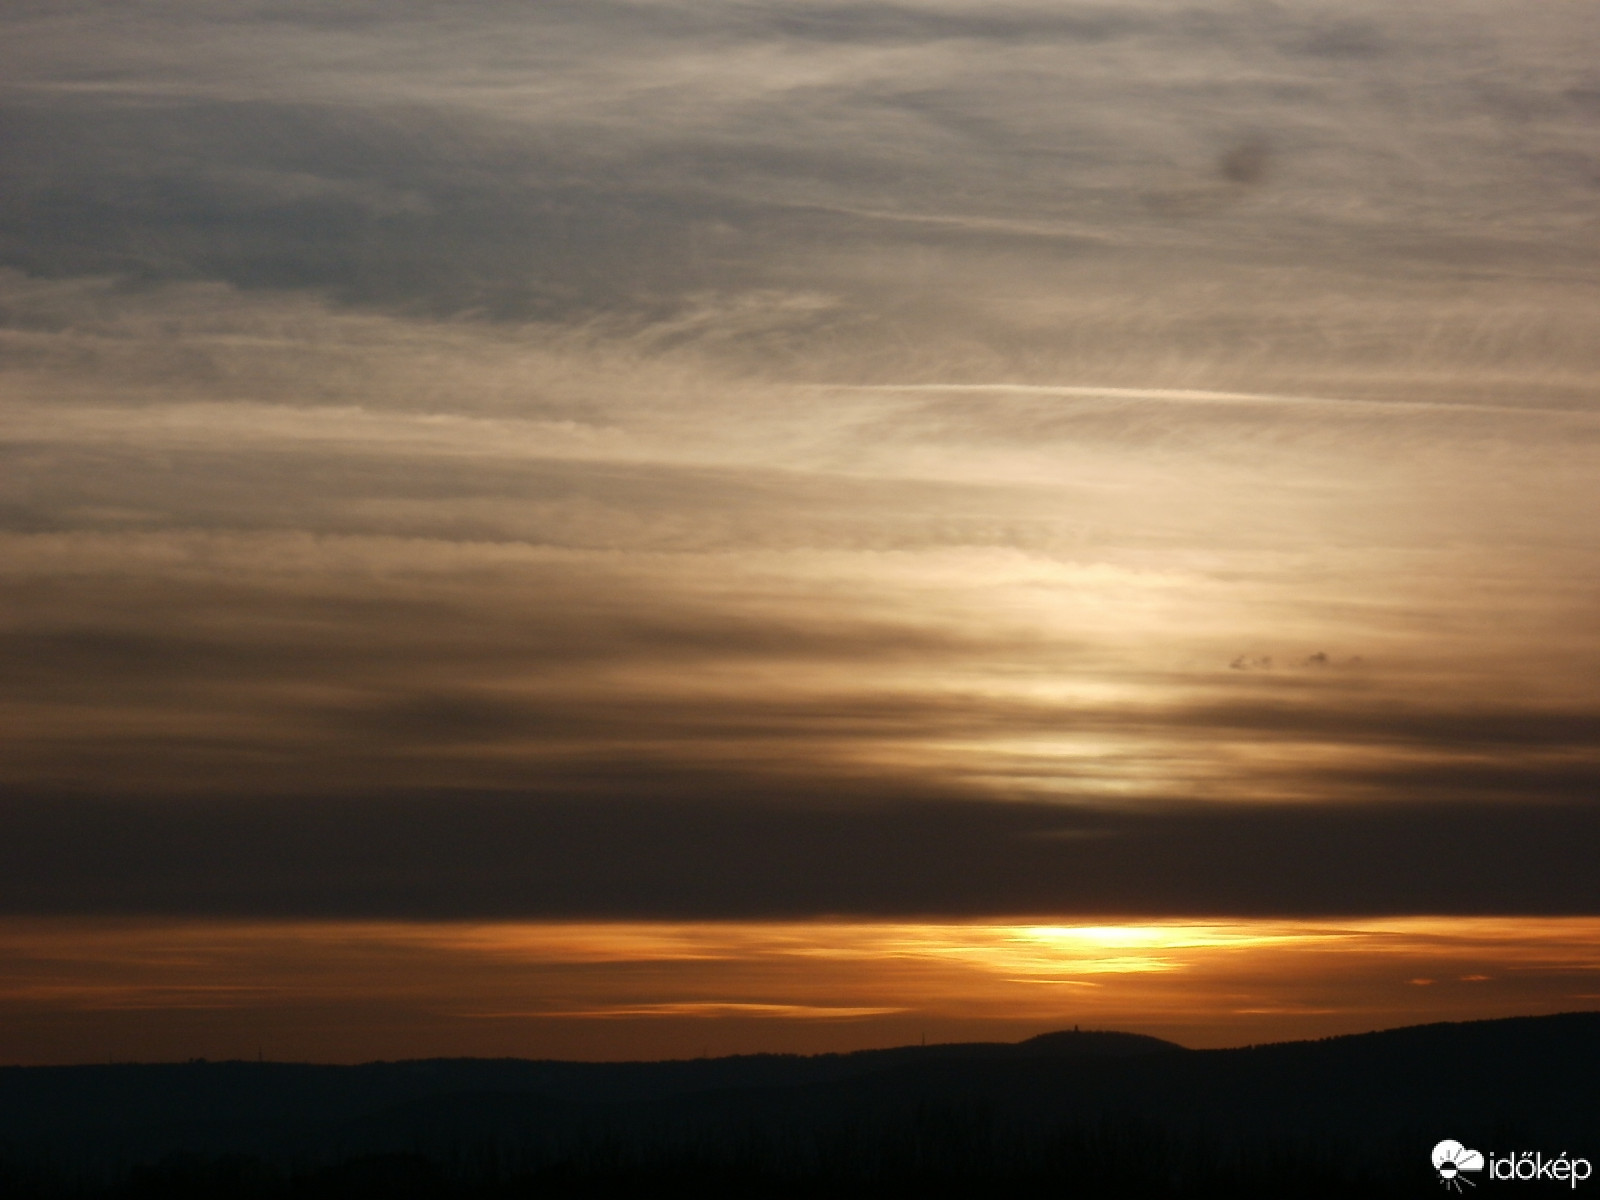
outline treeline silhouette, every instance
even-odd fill
[[[200,1200],[213,1197],[629,1197],[681,1192],[706,1196],[1376,1197],[1429,1194],[1437,1184],[1427,1153],[1446,1136],[1489,1151],[1536,1150],[1600,1159],[1600,1012],[1423,1026],[1355,1036],[1218,1051],[1192,1051],[1139,1035],[1067,1031],[1016,1044],[943,1045],[821,1056],[762,1055],[656,1063],[577,1063],[512,1060],[431,1060],[350,1066],[237,1062],[0,1069],[0,1196]]]

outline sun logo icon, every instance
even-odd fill
[[[1436,1144],[1431,1153],[1431,1161],[1439,1176],[1441,1185],[1461,1193],[1463,1182],[1469,1186],[1477,1186],[1473,1180],[1464,1178],[1462,1172],[1477,1172],[1484,1168],[1484,1156],[1480,1151],[1468,1149],[1459,1142],[1447,1139]]]

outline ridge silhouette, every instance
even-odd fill
[[[903,1185],[923,1194],[960,1194],[961,1181],[1008,1180],[1021,1189],[1074,1179],[1081,1195],[1269,1195],[1295,1174],[1297,1194],[1320,1194],[1318,1179],[1370,1195],[1409,1194],[1429,1170],[1428,1149],[1446,1135],[1473,1145],[1600,1156],[1600,1013],[1415,1026],[1365,1034],[1219,1050],[1189,1050],[1153,1037],[1105,1031],[1062,1031],[1014,1043],[940,1044],[811,1056],[765,1054],[659,1062],[589,1063],[503,1059],[434,1059],[341,1066],[243,1061],[0,1068],[0,1161],[16,1195],[291,1195],[324,1194],[509,1195],[621,1194],[691,1168],[703,1193],[752,1194],[892,1194]]]

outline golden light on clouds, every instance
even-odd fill
[[[1600,994],[1600,919],[1405,918],[1350,922],[1198,921],[1097,924],[983,923],[262,923],[10,920],[0,932],[6,967],[0,994],[6,1061],[77,1061],[108,1053],[127,1057],[171,1055],[193,1033],[212,1057],[252,1056],[260,1046],[275,1057],[349,1060],[390,1055],[396,1037],[413,1053],[604,1058],[766,1050],[826,1051],[895,1044],[929,1033],[937,1040],[1013,1040],[1062,1026],[1113,1027],[1164,1036],[1192,1046],[1220,1046],[1430,1021],[1592,1008]]]
[[[358,785],[533,787],[551,767],[604,753],[681,766],[897,776],[1002,798],[1327,800],[1385,787],[1366,781],[1476,762],[1484,751],[1427,725],[1438,706],[1582,715],[1593,702],[1590,504],[1596,416],[1586,405],[1503,388],[1487,398],[1396,385],[1380,395],[1014,382],[819,386],[754,368],[730,345],[587,324],[506,329],[340,310],[318,300],[186,284],[128,296],[102,284],[9,278],[0,282],[21,320],[0,428],[19,447],[14,499],[35,517],[0,534],[18,670],[3,702],[15,737],[0,783],[99,790],[306,790]],[[1493,752],[1536,769],[1561,761],[1593,766],[1592,746],[1524,737]]]

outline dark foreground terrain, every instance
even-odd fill
[[[810,1057],[766,1055],[661,1063],[594,1064],[511,1060],[437,1060],[341,1066],[238,1062],[0,1069],[0,1197],[192,1197],[885,1196],[1195,1197],[1454,1196],[1442,1190],[1428,1151],[1446,1137],[1493,1155],[1522,1150],[1600,1160],[1600,1012],[1426,1026],[1318,1041],[1199,1052],[1131,1034],[1070,1032],[1009,1044],[946,1045]],[[1496,1181],[1483,1172],[1466,1192],[1600,1194],[1600,1178],[1577,1185]]]

